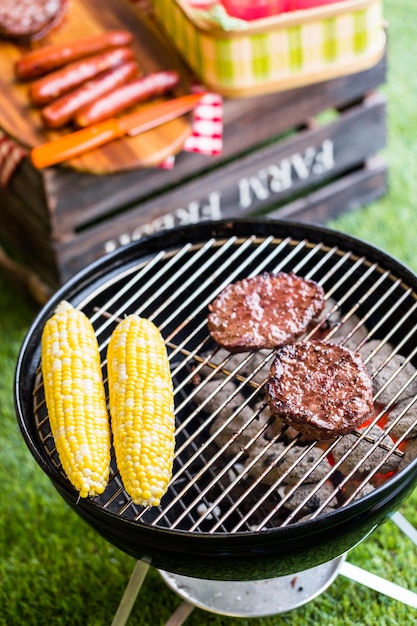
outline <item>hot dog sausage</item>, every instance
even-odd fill
[[[62,96],[51,103],[42,109],[42,118],[45,124],[50,128],[60,128],[73,119],[80,108],[90,103],[131,79],[138,71],[138,64],[135,62],[129,62],[110,70],[87,82],[69,93]]]
[[[76,124],[83,127],[90,125],[111,117],[138,103],[149,99],[154,96],[162,95],[176,87],[179,81],[179,75],[174,71],[163,71],[156,72],[129,82],[101,98],[82,108],[77,114],[75,118]]]
[[[125,62],[133,60],[134,55],[132,49],[127,47],[123,47],[104,52],[82,60],[71,63],[69,65],[33,82],[29,88],[29,95],[33,104],[40,106],[46,104],[77,87],[86,81],[105,71],[109,70]]]
[[[133,35],[129,31],[121,30],[115,30],[102,34],[88,37],[72,42],[54,44],[31,51],[20,58],[16,65],[16,71],[19,78],[24,79],[33,79],[63,66],[69,63],[114,47],[129,46],[133,40]]]

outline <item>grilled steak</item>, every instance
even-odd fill
[[[351,432],[365,421],[366,417],[373,409],[372,381],[360,356],[347,348],[336,344],[317,341],[304,341],[279,348],[270,369],[270,375],[266,385],[266,394],[271,413],[309,437],[320,440]]]
[[[67,9],[69,0],[2,0],[0,8],[0,36],[15,39],[38,39],[44,36],[60,21]]]
[[[274,348],[280,345],[294,341],[301,335],[324,308],[324,290],[315,282],[298,276],[292,273],[281,273],[274,274],[266,272],[251,278],[245,278],[226,287],[209,306],[208,324],[209,332],[217,343],[231,352],[242,352],[265,348]]]

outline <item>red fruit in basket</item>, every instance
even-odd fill
[[[222,3],[229,15],[244,20],[252,20],[266,17],[282,13],[288,11],[291,0],[222,0]]]
[[[313,8],[334,3],[341,0],[253,0],[222,0],[222,3],[229,15],[245,20],[252,20],[262,18],[293,11]]]
[[[308,9],[335,3],[341,0],[290,0],[290,5],[292,4],[291,10],[304,9]]]

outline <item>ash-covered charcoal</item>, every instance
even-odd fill
[[[298,512],[305,520],[307,515],[313,513],[326,503],[321,513],[325,513],[338,507],[338,500],[336,495],[334,495],[334,485],[330,482],[326,482],[316,489],[310,484],[303,484],[299,486],[289,498],[285,501],[284,505],[286,509],[292,512],[302,505],[302,507]],[[284,499],[293,488],[293,486],[287,485],[282,492]]]
[[[251,376],[251,380],[256,384],[261,385],[265,382],[268,377],[270,368],[271,358],[267,358],[271,355],[271,350],[260,350],[253,352],[251,359],[242,366],[242,374],[247,377]],[[257,370],[255,374],[251,375]]]
[[[350,314],[347,318],[340,309],[331,310],[337,305],[336,300],[329,298],[326,302],[322,316],[326,321],[322,325],[318,332],[311,339],[324,339],[344,346],[352,350],[356,350],[358,345],[365,340],[368,335],[368,331],[361,321],[359,317],[354,314]]]
[[[212,511],[213,512],[207,513],[209,509],[209,507],[213,504],[211,503],[207,503],[201,502],[197,507],[197,511],[198,515],[204,518],[208,521],[209,521],[215,518],[219,518],[221,514],[221,509],[219,506],[215,506]]]
[[[211,352],[204,353],[200,356],[208,363],[198,369],[198,377],[203,380],[209,376],[213,379],[225,378],[225,372],[231,372],[236,370],[237,375],[241,373],[242,363],[245,355],[239,354],[232,354],[228,351],[221,348]]]
[[[406,438],[408,439],[417,437],[417,402],[408,407],[411,399],[406,399],[393,406],[387,413],[387,420],[385,428],[387,429],[392,437],[397,440],[406,434]]]
[[[264,412],[263,417],[253,416],[256,412],[252,407],[245,403],[245,396],[239,392],[232,396],[236,389],[235,385],[230,382],[220,389],[218,380],[210,380],[196,393],[195,400],[200,403],[204,412],[210,415],[219,410],[217,415],[210,425],[209,434],[214,437],[214,442],[220,449],[227,444],[226,454],[232,456],[241,451],[252,438],[271,417],[268,413]],[[227,421],[236,410],[236,414],[228,424]],[[237,434],[242,428],[242,433]]]
[[[253,438],[260,436],[266,445],[267,441],[259,434],[263,426],[262,421],[256,418],[252,419],[254,414],[253,411],[250,411],[250,417],[247,411],[246,414],[240,413],[233,418],[232,421],[225,425],[225,418],[220,415],[216,419],[212,424],[210,430],[210,435],[214,435],[214,443],[220,448],[226,447],[224,453],[228,456],[233,456],[238,453],[243,451],[244,449]]]
[[[345,318],[343,312],[337,309],[329,316],[327,323],[327,332],[324,337],[329,341],[340,344],[351,350],[356,350],[358,345],[368,337],[368,330],[361,322],[360,318],[354,313]],[[326,303],[323,316],[330,312],[336,304],[336,300],[329,298]]]
[[[416,371],[415,367],[409,362],[401,369],[405,361],[405,357],[399,354],[393,354],[394,348],[389,344],[382,344],[375,340],[371,340],[363,345],[359,351],[366,365],[367,370],[373,379],[373,386],[377,401],[383,404],[389,403],[401,390],[404,384],[406,386],[397,401],[403,400],[417,394],[417,378],[410,382],[408,382],[410,378]],[[385,389],[385,385],[392,375],[393,379],[388,384]]]
[[[359,438],[354,434],[345,435],[336,445],[332,450],[333,457],[337,463],[348,451],[348,455],[338,468],[340,472],[346,475],[353,471],[357,464],[359,464],[356,472],[360,474],[365,474],[372,471],[377,467],[379,473],[386,473],[394,471],[397,469],[401,459],[398,455],[391,453],[384,462],[384,459],[388,452],[386,448],[393,448],[394,442],[390,436],[384,435],[384,431],[379,426],[375,426],[369,431],[368,436]],[[373,447],[373,451],[365,459],[365,457]],[[374,446],[377,441],[380,445]],[[382,463],[381,467],[378,467],[380,463]]]
[[[373,409],[372,383],[361,357],[356,353],[340,345],[319,341],[305,341],[282,346],[278,349],[271,366],[270,375],[266,385],[266,399],[270,407],[271,413],[305,435],[320,440],[330,439],[340,434],[347,434],[362,424]]]
[[[201,388],[197,390],[194,396],[195,401],[201,406],[204,413],[209,414],[219,411],[219,415],[223,422],[235,411],[239,411],[241,421],[248,420],[253,414],[253,409],[248,406],[245,402],[245,397],[241,392],[237,391],[235,384],[231,381],[220,387],[219,380],[211,380],[205,382]]]
[[[305,478],[305,483],[315,483],[329,476],[332,472],[332,468],[327,458],[323,456],[323,451],[317,447],[312,448],[306,452],[307,449],[300,446],[289,447],[286,443],[278,441],[270,446],[268,450],[265,450],[265,443],[260,438],[254,445],[249,448],[249,456],[244,465],[249,469],[248,475],[254,478],[259,477],[267,468],[272,467],[265,475],[262,480],[265,484],[272,485],[281,478],[287,484],[296,484],[301,478]],[[250,467],[252,462],[259,454],[263,455]],[[317,463],[317,467],[312,468]]]
[[[285,343],[294,341],[302,335],[319,315],[324,307],[324,289],[314,281],[300,277],[292,273],[279,272],[275,274],[265,272],[258,275],[238,281],[225,287],[209,305],[208,328],[211,335],[218,344],[231,352],[242,352],[268,348],[272,349]]]
[[[404,456],[400,461],[399,468],[398,466],[398,471],[400,471],[410,463],[417,458],[417,437],[412,439],[408,439],[405,443],[401,448]]]
[[[345,501],[353,496],[352,500],[358,499],[373,492],[375,488],[372,484],[368,482],[362,485],[360,481],[355,481],[354,479],[350,479],[344,486],[342,490],[342,496]]]
[[[258,385],[264,383],[269,373],[270,361],[267,359],[270,354],[270,350],[261,350],[250,353],[238,353],[232,354],[227,350],[220,348],[211,353],[202,354],[204,360],[208,359],[208,363],[199,369],[199,378],[205,378],[211,375],[212,379],[224,378],[226,372],[235,372],[235,377],[241,377],[246,378],[250,377],[250,381]],[[259,367],[259,371],[254,373]]]

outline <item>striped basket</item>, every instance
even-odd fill
[[[222,23],[207,19],[206,13],[192,9],[185,0],[153,0],[154,9],[157,19],[194,73],[208,88],[228,97],[242,97],[284,90],[330,79],[343,75],[364,70],[376,64],[385,53],[385,34],[381,0],[345,0],[319,7],[296,11],[248,22],[230,20]]]

